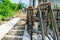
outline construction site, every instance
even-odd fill
[[[56,6],[58,5],[54,5],[53,1],[52,3],[53,0],[52,1],[50,0],[29,0],[29,4],[26,8],[16,15],[15,15],[9,19],[9,20],[5,22],[0,25],[0,40],[60,40],[60,9]],[[27,0],[25,0],[25,1],[26,1]]]

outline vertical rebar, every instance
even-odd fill
[[[35,9],[35,4],[36,0],[33,0],[33,6]]]
[[[53,37],[54,35],[53,39],[55,40],[58,40],[58,31],[56,21],[55,16],[50,6],[49,9],[51,14],[49,15],[51,15],[51,19],[53,30]]]
[[[42,12],[40,8],[38,9],[39,13],[39,21],[41,28],[42,36],[42,40],[45,40],[45,36],[44,31],[43,23],[42,16]]]
[[[32,0],[28,1],[30,2],[29,5],[32,6]]]

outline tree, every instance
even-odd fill
[[[19,10],[23,8],[25,4],[21,2],[21,3],[18,4],[17,10]]]
[[[2,0],[2,2],[0,2],[0,14],[2,17],[2,19],[8,18],[12,16],[13,15],[12,10],[13,12],[18,4],[17,10],[16,8],[16,12],[17,11],[21,9],[22,9],[22,8],[24,5],[24,3],[19,3],[19,4],[12,3],[8,0]]]
[[[11,10],[10,5],[10,1],[8,0],[2,0],[2,2],[0,4],[0,15],[2,15],[2,19],[9,17],[8,16],[9,13],[10,15],[12,11]]]

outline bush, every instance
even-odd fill
[[[23,3],[20,3],[20,4],[15,4],[10,2],[9,0],[2,0],[2,2],[0,2],[0,15],[1,15],[1,19],[9,18],[10,17],[13,16],[13,11],[15,10],[16,7],[17,6],[17,9],[16,9],[17,12],[18,10],[22,9],[23,6],[24,4]],[[18,6],[17,5],[18,5]]]
[[[9,0],[2,0],[2,2],[0,4],[0,14],[2,17],[2,19],[9,17],[8,15],[12,14],[12,9],[10,8],[10,4]]]

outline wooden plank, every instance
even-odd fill
[[[11,27],[12,29],[16,23],[21,19],[19,18],[13,18],[13,19],[4,24],[0,26],[0,40],[2,40],[3,37],[7,34],[10,29],[11,31]]]
[[[23,36],[17,36],[11,35],[7,35],[4,37],[11,38],[23,38]]]

